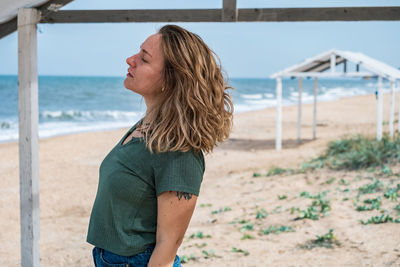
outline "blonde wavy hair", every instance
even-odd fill
[[[163,85],[159,102],[147,114],[152,118],[146,136],[147,146],[151,152],[181,151],[185,152],[193,149],[194,152],[211,152],[218,142],[226,141],[232,128],[233,110],[232,100],[226,89],[233,89],[225,83],[218,57],[204,42],[199,36],[175,25],[166,25],[159,30],[162,40],[161,44],[164,60]]]

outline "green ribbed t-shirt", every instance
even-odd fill
[[[130,256],[143,252],[147,246],[156,242],[157,211],[157,196],[166,191],[179,191],[198,195],[205,168],[204,159],[202,152],[196,154],[192,151],[184,152],[178,151],[174,152],[152,153],[148,150],[142,138],[134,138],[124,145],[122,143],[136,127],[137,124],[131,128],[114,148],[110,151],[101,164],[99,174],[99,182],[97,192],[90,219],[87,238],[88,243],[122,256]]]

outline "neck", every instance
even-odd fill
[[[149,123],[153,121],[154,121],[154,116],[155,116],[154,112],[154,108],[157,104],[157,100],[153,98],[154,99],[147,99],[145,97],[146,108],[146,112],[145,116],[143,120],[143,124]]]
[[[150,108],[152,107],[147,106],[146,113],[142,123],[145,124],[150,124],[153,120],[154,122],[154,109]]]

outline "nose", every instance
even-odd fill
[[[135,67],[135,55],[132,56],[127,58],[126,61],[127,64],[132,67]]]

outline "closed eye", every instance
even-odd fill
[[[148,63],[147,59],[146,61],[143,55],[141,58],[141,59],[144,63]]]

